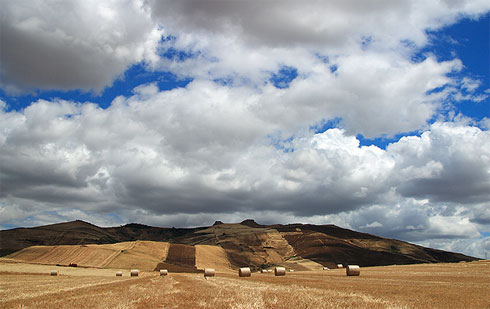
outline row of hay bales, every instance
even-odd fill
[[[135,277],[139,275],[139,270],[137,269],[134,269],[130,270],[130,275],[131,277]],[[161,269],[160,272],[160,276],[164,276],[168,275],[168,270],[165,269]],[[54,270],[50,272],[51,277],[52,276],[58,276],[59,274],[58,270]],[[118,277],[123,276],[123,272],[121,271],[117,271],[115,275]]]
[[[347,265],[346,270],[346,275],[349,276],[359,276],[360,274],[360,267],[357,265]],[[250,277],[251,275],[251,269],[248,267],[241,267],[243,268],[239,268],[238,273],[239,277]],[[285,276],[286,274],[286,268],[282,267],[276,267],[275,266],[274,271],[275,276]],[[272,272],[272,270],[269,270],[263,269],[259,272],[264,273]],[[323,270],[329,270],[329,268],[327,267],[323,267]],[[294,270],[290,268],[289,272],[294,272]],[[343,266],[341,267],[337,267],[339,268],[343,268]],[[213,277],[214,275],[214,269],[213,271]]]
[[[356,265],[347,265],[346,268],[346,275],[349,276],[359,276],[360,274],[360,266]],[[340,269],[344,268],[345,267],[341,264],[337,264],[337,268]],[[323,270],[329,270],[329,268],[327,267],[323,267]]]
[[[239,277],[251,277],[252,272],[250,268],[248,267],[243,267],[239,268],[238,273]],[[274,270],[275,275],[278,276],[284,276],[286,273],[286,269],[283,267],[276,267]],[[215,270],[212,268],[205,268],[204,271],[204,276],[207,277],[214,277],[215,275]],[[266,270],[264,269],[260,271],[263,273],[269,272],[272,272],[272,270]]]
[[[346,270],[346,276],[360,276],[360,267],[357,265],[347,265]],[[252,270],[248,267],[241,267],[238,271],[239,277],[251,277]],[[286,267],[275,267],[274,272],[275,276],[286,276]],[[215,269],[211,268],[204,268],[204,277],[215,277]],[[168,275],[168,270],[164,269],[160,269],[160,276],[164,276]],[[138,276],[138,270],[131,270],[131,276]],[[265,273],[272,272],[272,270],[261,269],[261,273]],[[122,276],[122,272],[118,272],[115,276]],[[343,268],[343,264],[339,264],[337,268]],[[328,267],[323,267],[324,270],[328,270]],[[295,272],[292,268],[289,272]]]
[[[346,276],[360,276],[360,267],[357,265],[347,265],[346,270]],[[239,277],[251,277],[251,269],[248,267],[239,268],[238,273]],[[286,267],[275,267],[274,272],[275,276],[286,276]],[[211,268],[204,268],[204,277],[215,277],[215,269]],[[131,277],[135,277],[139,275],[139,269],[133,269],[129,272]],[[160,276],[168,276],[168,270],[166,269],[160,269]],[[50,272],[50,276],[58,276],[58,269]],[[272,272],[272,270],[261,269],[261,273],[265,273]],[[117,271],[115,276],[123,276],[123,271]],[[343,268],[343,264],[338,264],[337,267],[339,268]],[[323,267],[323,270],[329,270],[329,267]],[[291,268],[290,272],[295,272]]]
[[[130,276],[132,277],[137,276],[139,275],[139,271],[138,269],[134,269],[130,271]],[[159,273],[161,277],[162,276],[167,276],[168,274],[168,270],[166,269],[160,269]],[[122,276],[122,271],[121,273],[120,271],[116,273],[116,276]]]

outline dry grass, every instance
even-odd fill
[[[486,296],[490,290],[490,261],[450,264],[398,266],[363,268],[360,277],[347,277],[344,270],[317,271],[288,273],[285,277],[276,277],[271,274],[254,274],[249,278],[240,278],[235,274],[218,272],[214,278],[203,279],[202,274],[170,274],[164,278],[155,273],[144,273],[142,277],[109,277],[104,275],[105,269],[92,269],[92,276],[67,274],[61,268],[59,277],[51,277],[47,274],[52,266],[34,265],[38,267],[44,267],[46,275],[26,274],[27,265],[17,265],[16,269],[25,273],[5,273],[4,268],[14,269],[11,264],[0,262],[0,308],[7,308],[156,308],[352,308],[490,308],[490,299]],[[74,272],[86,271],[75,267]]]
[[[138,268],[142,270],[152,271],[159,262],[166,257],[168,250],[169,244],[165,242],[143,241],[138,241],[134,242],[125,242],[113,244],[95,245],[86,245],[34,246],[25,248],[6,257],[10,259],[29,263],[57,265],[66,265],[73,263],[83,267],[110,268]]]
[[[200,245],[195,245],[196,253],[195,252],[196,259],[196,267],[199,269],[203,269],[207,267],[213,268],[218,271],[227,272],[231,272],[233,271],[225,252],[223,248],[218,246]]]
[[[296,270],[319,270],[323,269],[323,265],[313,261],[309,259],[305,259],[299,256],[296,256],[289,259],[288,259],[286,263],[277,263],[279,264],[283,264],[289,268]]]
[[[93,267],[104,267],[113,259],[118,255],[120,251],[129,249],[132,243],[125,242],[127,243],[122,243],[102,245],[87,245],[83,246],[79,245],[40,246],[33,246],[23,249],[8,256],[10,258],[32,263],[49,264],[56,264],[67,265],[71,263],[75,263],[80,266]]]
[[[143,241],[135,241],[133,247],[120,253],[109,263],[104,267],[109,268],[129,268],[138,269],[144,271],[153,271],[158,264],[160,262],[166,258],[168,253],[169,243],[165,242]]]

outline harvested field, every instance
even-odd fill
[[[152,271],[159,262],[166,257],[169,244],[164,242],[144,241],[137,241],[135,242],[126,242],[114,244],[94,245],[71,245],[49,246],[34,246],[26,248],[7,256],[7,258],[28,263],[59,265],[68,265],[72,263],[76,264],[81,267],[108,268],[138,268],[142,270]]]
[[[427,264],[403,266],[364,267],[360,277],[347,277],[343,269],[289,273],[284,277],[277,277],[269,275],[258,275],[247,278],[240,278],[234,273],[217,273],[215,277],[206,280],[200,274],[170,273],[165,277],[160,277],[158,272],[143,273],[141,277],[114,277],[114,272],[110,270],[110,277],[106,276],[107,269],[89,269],[61,267],[60,276],[52,277],[48,275],[53,266],[33,265],[40,270],[44,268],[43,274],[29,273],[29,265],[7,263],[0,261],[0,308],[74,308],[216,308],[390,308],[490,308],[490,299],[486,296],[490,288],[490,261],[450,264]]]
[[[144,271],[153,271],[158,263],[166,258],[169,247],[169,243],[165,242],[143,241],[136,241],[131,248],[120,253],[109,263],[104,267],[109,268],[129,268],[138,269]]]
[[[19,260],[31,263],[68,265],[71,263],[75,263],[79,266],[92,267],[104,267],[113,259],[118,255],[121,250],[127,250],[133,244],[130,242],[105,245],[71,245],[49,246],[33,246],[23,249],[8,256],[10,258]]]
[[[302,258],[300,257],[294,257],[286,261],[288,262],[283,264],[293,269],[298,270],[318,270],[323,269],[323,268],[322,264],[317,263],[311,260]]]
[[[195,252],[196,260],[196,267],[199,269],[203,269],[207,267],[214,268],[215,270],[224,272],[229,271],[233,271],[231,265],[223,248],[218,246],[200,245],[195,245],[196,254]]]

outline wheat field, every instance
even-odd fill
[[[8,256],[9,259],[33,264],[69,265],[71,262],[83,267],[110,268],[136,268],[147,271],[152,271],[158,263],[166,258],[169,247],[169,243],[165,242],[145,241],[134,241],[111,244],[68,245],[48,246],[33,246],[25,248]]]
[[[129,277],[129,270],[125,270],[123,277],[115,277],[116,269],[74,268],[18,263],[0,258],[0,308],[490,308],[490,261],[448,264],[429,264],[402,266],[368,267],[362,268],[360,277],[346,277],[345,270],[339,269],[324,271],[308,271],[289,273],[284,277],[276,277],[270,273],[262,274],[254,272],[250,278],[240,278],[236,273],[218,272],[215,277],[206,279],[200,274],[171,273],[165,277],[161,277],[155,272],[142,272],[139,277]],[[60,275],[56,277],[49,276],[49,271],[58,269]]]

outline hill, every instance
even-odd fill
[[[30,246],[52,245],[73,245],[96,244],[112,244],[122,242],[141,240],[158,241],[168,241],[193,232],[197,229],[175,228],[164,228],[154,227],[133,223],[118,227],[102,228],[80,220],[67,222],[31,228],[18,228],[0,231],[0,256],[4,256]]]
[[[133,224],[118,227],[102,228],[83,221],[75,221],[32,228],[22,228],[0,231],[0,254],[4,256],[29,262],[66,265],[78,262],[82,266],[123,268],[132,267],[135,260],[146,261],[140,268],[151,269],[169,268],[173,271],[190,272],[200,271],[205,265],[212,264],[223,270],[247,266],[257,269],[280,265],[297,270],[320,269],[323,265],[332,268],[339,264],[357,264],[361,266],[379,266],[386,265],[470,261],[478,259],[461,254],[428,248],[401,241],[358,232],[330,225],[291,224],[287,225],[261,225],[251,220],[246,220],[241,223],[228,224],[219,222],[210,227],[188,228],[164,228]]]

